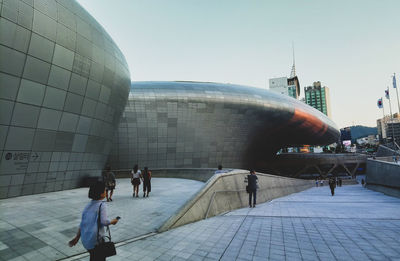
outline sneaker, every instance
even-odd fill
[[[109,200],[112,201],[113,201],[111,197]]]
[[[253,205],[253,208],[257,207],[255,206],[257,205]]]

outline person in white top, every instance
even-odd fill
[[[131,178],[131,182],[133,186],[133,197],[138,197],[139,191],[139,186],[141,182],[140,183],[141,172],[138,168],[138,165],[136,164],[131,172],[132,176]]]

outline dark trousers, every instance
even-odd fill
[[[249,206],[252,206],[256,205],[256,190],[250,190],[249,193]],[[253,204],[250,202],[252,202],[251,200],[253,196]]]
[[[331,188],[330,186],[332,197],[334,194],[335,187],[331,186]]]
[[[87,251],[90,253],[90,261],[105,261],[106,259],[106,258],[102,256],[102,257],[97,256],[95,257],[94,253],[94,249],[91,249]]]
[[[149,180],[146,181],[145,179],[143,182],[143,190],[144,194],[146,191],[147,193],[151,192],[151,184]]]

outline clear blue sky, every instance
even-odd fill
[[[262,88],[268,88],[268,79],[274,77],[289,76],[292,63],[292,41],[295,45],[297,74],[302,87],[312,85],[314,81],[319,81],[330,88],[332,113],[332,119],[341,127],[358,124],[376,127],[376,119],[382,116],[382,111],[376,107],[377,99],[383,96],[386,85],[391,87],[393,112],[398,112],[396,96],[391,84],[391,75],[395,72],[400,77],[400,0],[343,0],[339,1],[299,0],[262,1],[248,0],[239,1],[233,0],[123,0],[78,0],[81,4],[108,32],[123,52],[129,65],[133,81],[162,80],[187,80],[242,84]],[[388,113],[388,102],[384,99],[385,112]]]

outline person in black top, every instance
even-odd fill
[[[255,174],[255,171],[251,169],[250,173],[251,174],[247,176],[248,184],[249,202],[249,207],[253,207],[254,208],[256,204],[256,194],[257,188],[258,178]],[[252,202],[252,196],[253,198],[253,205]]]
[[[106,168],[106,172],[103,173],[103,181],[105,184],[106,192],[106,196],[107,202],[112,201],[113,192],[115,188],[116,184],[116,181],[115,176],[113,172],[111,172],[111,169],[108,165]],[[110,191],[110,195],[109,193]]]
[[[331,192],[331,195],[334,196],[334,192],[336,185],[335,178],[331,177],[329,180],[329,184]]]
[[[148,170],[148,167],[144,167],[144,170],[142,174],[141,173],[143,184],[143,197],[147,197],[149,196],[149,192],[151,192],[151,171]],[[147,191],[147,195],[146,193]]]

